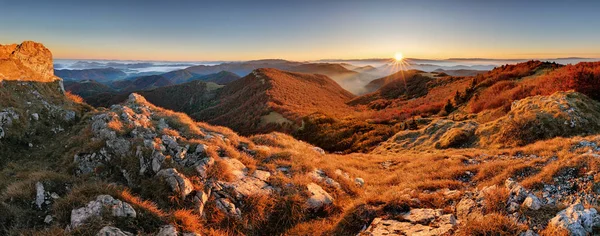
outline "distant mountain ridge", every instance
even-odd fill
[[[59,70],[54,70],[55,75],[62,78],[66,80],[72,80],[76,81],[87,80],[94,80],[101,83],[110,83],[110,82],[123,79],[127,77],[126,73],[118,69],[112,68],[102,68],[98,69],[94,69],[72,70],[65,70],[67,69]]]

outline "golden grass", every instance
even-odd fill
[[[518,234],[527,230],[526,226],[515,223],[513,220],[504,215],[496,213],[489,214],[481,215],[473,217],[466,221],[461,223],[458,230],[457,235],[472,236],[481,236],[490,235],[505,236],[520,235]]]
[[[74,94],[69,91],[66,91],[65,95],[67,98],[68,99],[76,103],[81,104],[85,103],[83,98],[78,95]]]
[[[170,222],[176,226],[180,230],[184,232],[198,232],[198,233],[202,231],[204,227],[201,223],[202,219],[191,210],[179,209],[171,213],[171,218]]]

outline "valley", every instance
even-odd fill
[[[285,63],[279,61],[253,62],[245,69],[249,74],[239,78],[225,72],[231,65],[214,68],[200,67],[188,71],[218,73],[208,77],[168,72],[178,81],[119,91],[95,80],[66,81],[53,74],[51,53],[41,43],[25,42],[18,45],[0,45],[0,165],[0,235],[11,235],[385,235],[393,233],[411,235],[587,235],[600,229],[598,203],[600,168],[600,104],[597,99],[600,64],[587,62],[571,65],[532,61],[498,67],[488,72],[456,77],[443,72],[399,71],[364,84],[370,92],[360,95],[351,93],[324,72],[329,65],[294,66],[298,72],[275,68],[254,68],[254,64]],[[305,68],[315,66],[322,74]]]

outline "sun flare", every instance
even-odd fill
[[[404,58],[402,53],[401,52],[397,52],[394,57],[396,61],[402,61]]]

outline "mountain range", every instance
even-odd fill
[[[367,94],[356,95],[346,90],[334,79],[324,74],[288,71],[276,68],[255,68],[241,78],[222,84],[195,79],[174,83],[160,75],[148,78],[150,88],[135,92],[105,92],[114,88],[93,80],[65,81],[54,75],[51,52],[41,44],[28,41],[18,45],[0,45],[0,132],[0,235],[394,235],[593,235],[600,227],[598,180],[600,176],[600,62],[584,62],[571,65],[534,61],[499,66],[490,71],[470,76],[452,76],[444,72],[400,71],[372,81]],[[80,93],[92,91],[85,100],[105,103],[106,107],[93,107],[64,87]],[[339,75],[343,70],[329,64],[313,64],[293,68],[327,68]],[[270,60],[250,63],[269,64],[287,62]],[[176,72],[172,78],[185,78],[185,72]],[[340,65],[346,70],[361,68],[350,65]],[[227,75],[218,70],[217,81]]]

